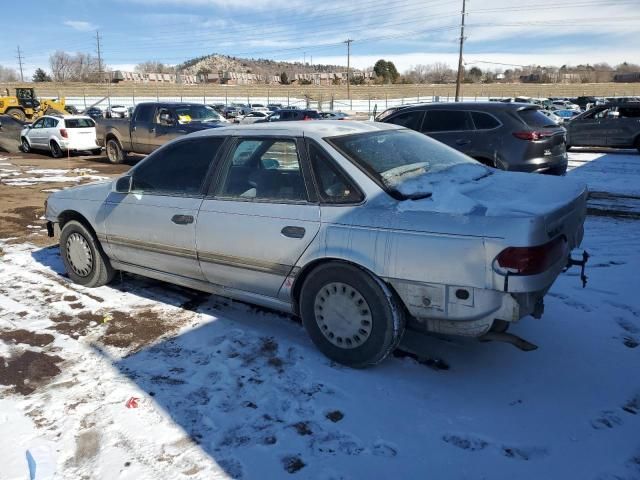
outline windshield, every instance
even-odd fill
[[[430,178],[455,166],[468,165],[480,167],[476,170],[479,178],[490,173],[488,169],[469,157],[453,149],[422,134],[406,129],[390,130],[327,138],[326,140],[344,155],[371,175],[387,191],[397,198],[418,198],[431,195],[429,189],[414,188],[419,182],[409,181],[422,177]]]
[[[220,121],[221,117],[215,110],[210,107],[203,105],[190,105],[188,106],[180,106],[175,108],[175,113],[180,123],[203,122]]]

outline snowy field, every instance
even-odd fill
[[[576,271],[561,275],[547,297],[543,319],[525,318],[511,330],[540,348],[526,354],[507,344],[409,334],[402,347],[419,355],[398,354],[372,370],[351,370],[332,363],[315,350],[300,324],[291,317],[128,274],[107,287],[85,289],[66,280],[56,245],[46,248],[0,239],[0,384],[0,470],[0,479],[270,479],[274,478],[335,479],[549,479],[640,480],[640,237],[640,209],[633,210],[640,195],[640,155],[633,151],[571,150],[569,175],[584,180],[597,195],[590,208],[583,247],[591,253],[588,288],[582,289]],[[4,159],[0,165],[5,174],[0,182],[20,189],[21,180],[55,188],[36,178],[69,176],[68,185],[93,172],[29,172]]]

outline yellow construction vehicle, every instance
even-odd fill
[[[65,114],[65,98],[55,99],[37,99],[34,88],[16,88],[16,96],[9,96],[8,88],[0,97],[0,114],[7,114],[22,122],[29,120],[34,120],[46,114],[54,114],[52,113]]]

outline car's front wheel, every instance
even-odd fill
[[[30,146],[30,145],[27,139],[23,137],[21,143],[21,150],[25,153],[29,153],[31,149]]]
[[[380,280],[361,268],[340,262],[333,262],[320,266],[311,272],[303,285],[300,297],[300,310],[303,323],[312,340],[319,350],[332,360],[354,368],[361,368],[376,364],[383,360],[400,342],[405,326],[404,310],[389,287]]]
[[[97,287],[107,284],[113,279],[115,272],[96,238],[83,224],[72,219],[63,226],[60,236],[60,247],[61,255],[67,274],[73,282],[89,287]]]

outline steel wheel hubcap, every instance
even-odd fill
[[[339,348],[348,349],[359,347],[369,338],[372,328],[372,321],[371,312],[368,304],[361,294],[354,288],[349,285],[339,282],[326,284],[317,294],[314,303],[314,310],[316,321],[326,339]]]
[[[108,155],[110,159],[116,159],[117,157],[117,153],[116,148],[113,143],[114,142],[110,142],[108,145]]]
[[[66,255],[70,265],[75,273],[80,276],[85,277],[91,273],[93,266],[93,255],[90,246],[84,237],[78,233],[73,233],[67,238],[66,245]]]

